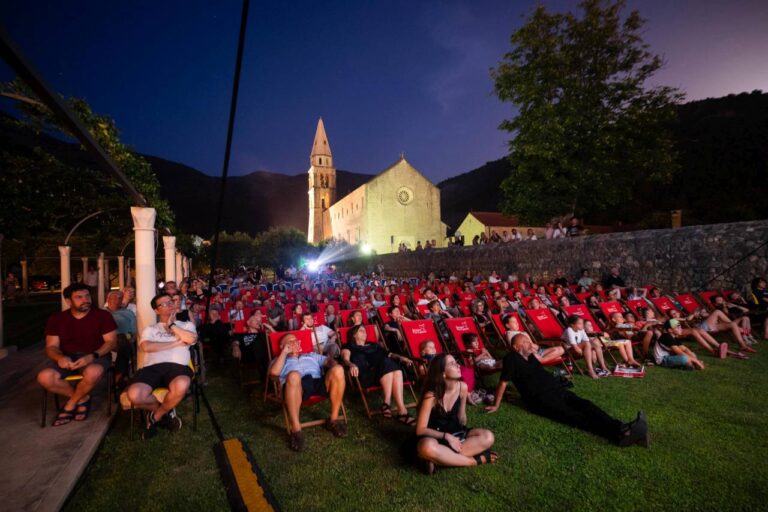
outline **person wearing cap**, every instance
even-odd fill
[[[657,365],[668,368],[705,369],[704,365],[689,348],[685,346],[679,338],[682,334],[682,328],[679,321],[675,319],[668,319],[663,326],[663,332],[655,344],[653,351],[653,357]]]

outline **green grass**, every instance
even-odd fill
[[[401,447],[411,434],[407,428],[390,420],[365,418],[358,395],[347,392],[350,436],[338,441],[321,427],[306,431],[307,450],[300,454],[289,451],[280,407],[262,404],[260,389],[249,395],[223,372],[212,371],[207,392],[227,437],[240,437],[248,444],[284,511],[307,510],[358,510],[489,511],[570,509],[581,510],[764,510],[768,501],[768,436],[768,415],[765,410],[768,358],[760,353],[748,361],[704,359],[709,368],[699,373],[651,367],[645,380],[575,378],[577,394],[594,401],[619,419],[632,419],[639,408],[647,411],[652,437],[651,449],[614,447],[602,439],[530,414],[517,403],[505,403],[496,415],[484,415],[477,407],[469,410],[469,426],[490,428],[496,435],[499,463],[477,468],[439,470],[434,477],[423,476],[400,455]],[[171,509],[224,510],[228,508],[211,449],[215,437],[203,410],[197,434],[186,428],[174,436],[164,432],[152,441],[129,440],[127,415],[119,417],[68,503],[66,510],[167,510]],[[179,410],[187,427],[192,421],[188,403]]]

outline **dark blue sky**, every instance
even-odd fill
[[[252,2],[250,14],[231,172],[238,175],[260,170],[294,174],[306,171],[317,118],[323,115],[337,168],[375,174],[397,159],[400,151],[435,183],[505,155],[507,135],[496,128],[501,120],[512,115],[512,105],[500,103],[493,95],[488,71],[509,48],[509,36],[536,2],[528,1],[415,2],[411,1],[328,1]],[[220,174],[241,5],[239,1],[104,1],[52,2],[2,0],[2,23],[36,68],[63,94],[84,97],[97,111],[114,117],[124,140],[139,151],[182,162],[210,174]],[[657,82],[681,87],[691,100],[768,88],[768,0],[636,0],[628,3],[648,19],[646,40],[667,59],[667,66],[657,77]],[[576,1],[548,1],[543,3],[555,11],[574,7]],[[6,65],[0,63],[0,80],[13,77]],[[2,108],[9,109],[9,100],[1,100]]]

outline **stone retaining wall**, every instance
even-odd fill
[[[461,247],[376,256],[367,261],[367,267],[382,264],[388,275],[415,276],[432,271],[439,274],[456,272],[462,275],[468,270],[486,275],[495,269],[501,276],[513,271],[521,275],[529,272],[536,278],[549,279],[556,269],[563,269],[568,277],[576,276],[581,268],[590,269],[593,278],[598,278],[607,272],[612,264],[619,264],[626,283],[639,285],[654,283],[669,291],[729,288],[743,289],[755,275],[768,275],[768,246],[764,245],[725,274],[708,283],[713,278],[768,241],[768,220],[695,226],[676,229],[650,230],[587,236],[578,238],[521,242],[510,244]],[[340,263],[342,269],[359,269],[362,261]]]

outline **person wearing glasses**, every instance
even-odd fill
[[[190,363],[190,347],[197,342],[197,334],[194,322],[173,320],[177,307],[168,293],[160,293],[152,299],[151,305],[158,317],[158,323],[145,327],[139,338],[139,350],[143,352],[144,365],[136,374],[127,390],[128,397],[134,406],[147,411],[146,427],[142,437],[146,439],[156,436],[159,426],[175,432],[181,428],[182,422],[176,413],[175,408],[184,398],[190,386],[193,373]],[[168,392],[161,404],[151,392],[158,387],[168,388]]]

